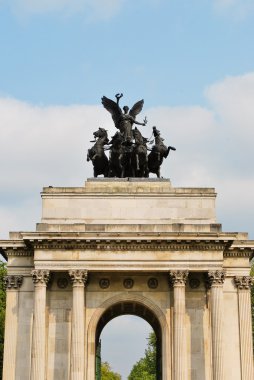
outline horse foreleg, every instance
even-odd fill
[[[139,161],[139,157],[137,153],[136,156],[136,170],[139,171],[140,170]]]

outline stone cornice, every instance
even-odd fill
[[[248,258],[251,260],[254,256],[254,247],[244,246],[246,247],[233,247],[225,250],[223,254],[225,258],[230,257],[235,258],[237,257]]]

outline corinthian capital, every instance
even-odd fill
[[[69,275],[74,286],[75,285],[82,285],[86,286],[88,278],[88,271],[86,270],[69,270]]]
[[[226,272],[217,270],[218,271],[209,271],[207,275],[207,281],[206,281],[208,288],[214,286],[219,285],[223,285],[225,278],[225,273]]]
[[[237,288],[241,290],[244,289],[249,290],[250,288],[254,283],[254,278],[253,278],[250,276],[235,276],[234,279],[235,284]]]
[[[16,289],[20,288],[23,282],[23,276],[19,275],[9,275],[4,277],[4,285],[6,289]]]
[[[32,279],[34,284],[36,284],[47,285],[49,281],[50,277],[50,271],[48,270],[43,270],[39,269],[39,270],[34,269],[31,273],[32,275]]]
[[[169,274],[169,282],[170,286],[185,285],[188,277],[188,271],[183,271],[177,270],[179,271],[170,271]]]

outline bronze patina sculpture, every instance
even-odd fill
[[[144,100],[137,101],[129,111],[129,106],[124,106],[122,111],[119,105],[119,101],[123,96],[123,94],[115,94],[116,102],[104,96],[102,98],[102,103],[105,109],[110,112],[116,128],[119,130],[115,134],[109,141],[106,129],[100,128],[94,134],[95,140],[90,142],[95,142],[92,148],[88,150],[87,157],[87,161],[91,160],[94,168],[94,178],[101,174],[105,177],[118,177],[116,178],[133,177],[145,178],[149,177],[149,173],[155,173],[160,179],[160,168],[164,158],[167,158],[170,150],[175,150],[175,148],[170,146],[165,146],[164,141],[156,127],[153,127],[153,133],[155,144],[151,149],[147,147],[147,143],[154,143],[143,136],[137,127],[133,128],[134,124],[144,126],[147,124],[147,118],[145,117],[142,123],[136,121],[136,117],[142,110],[144,104]],[[109,160],[106,155],[105,150],[109,150]],[[148,150],[151,153],[147,154]]]

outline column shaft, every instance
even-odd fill
[[[85,344],[85,329],[84,331],[85,323],[85,286],[87,279],[87,271],[79,270],[73,270],[69,272],[70,276],[73,283],[73,299],[72,322],[72,328],[71,351],[71,380],[84,380],[85,370],[85,354],[84,350]]]
[[[174,362],[175,366],[174,371],[174,380],[186,380],[186,351],[185,328],[185,286],[175,286],[174,289]]]
[[[19,296],[18,289],[21,285],[23,280],[23,276],[6,276],[4,279],[5,285],[7,289],[6,294],[6,304],[5,327],[4,349],[3,368],[3,380],[15,380],[16,364],[17,337],[18,331],[18,300]]]
[[[32,273],[33,277],[33,281],[35,286],[34,293],[34,311],[33,326],[32,347],[31,370],[31,380],[46,380],[46,289],[47,283],[49,279],[49,271],[35,270]]]
[[[239,314],[240,336],[241,365],[242,380],[254,380],[253,355],[252,328],[251,309],[251,305],[250,288],[252,284],[252,278],[248,276],[242,277],[235,277],[235,283],[238,288],[238,296]]]
[[[185,284],[187,279],[188,273],[187,271],[177,271],[175,272],[170,272],[170,282],[174,289],[174,307],[173,330],[174,337],[173,340],[173,362],[174,360],[173,369],[173,380],[187,380],[187,355],[185,331]]]
[[[83,380],[84,376],[84,321],[84,285],[79,286],[73,285],[73,302],[72,325],[72,380]]]
[[[223,285],[225,276],[224,272],[218,271],[213,272],[208,272],[208,282],[211,289],[210,304],[211,302],[211,314],[212,336],[212,356],[213,376],[213,380],[220,380],[224,379],[224,366],[223,343]]]

